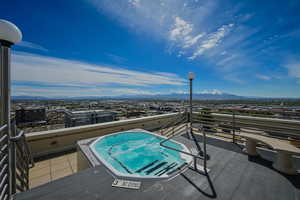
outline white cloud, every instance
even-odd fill
[[[188,23],[179,17],[175,17],[175,21],[173,29],[170,32],[170,40],[174,40],[181,39],[186,37],[191,33],[193,29],[193,25]]]
[[[26,41],[21,41],[21,42],[16,44],[16,46],[24,47],[27,48],[34,49],[42,51],[47,51],[49,50],[44,47],[38,44]]]
[[[111,67],[100,65],[95,65],[74,60],[70,60],[52,57],[48,57],[35,54],[31,54],[20,52],[14,52],[12,62],[12,81],[27,81],[39,83],[72,86],[89,86],[114,84],[132,86],[143,86],[166,85],[185,85],[185,80],[174,74],[165,74],[162,72],[142,72],[124,69],[124,68]]]
[[[139,6],[140,0],[128,0],[129,3],[135,7]]]
[[[231,29],[234,25],[235,24],[230,24],[228,25],[224,25],[221,27],[215,32],[210,34],[206,40],[202,41],[201,45],[198,48],[191,57],[188,58],[192,60],[199,56],[203,55],[204,52],[218,45],[218,43],[220,43],[222,39],[223,38],[229,33]]]
[[[188,22],[177,16],[177,17],[174,18],[174,24],[172,28],[169,32],[169,40],[176,42],[179,46],[180,47],[185,49],[191,47],[197,43],[199,39],[200,39],[206,34],[204,33],[200,33],[195,36],[193,36],[193,29],[194,25]],[[183,55],[184,53],[184,51],[179,51],[178,55],[179,57]]]
[[[263,42],[269,35],[267,30],[259,24],[247,23],[251,20],[258,14],[254,13],[245,13],[244,8],[249,4],[244,2],[236,4],[228,1],[208,0],[165,0],[151,1],[141,0],[133,7],[133,0],[128,1],[118,0],[89,0],[95,7],[100,12],[117,21],[122,25],[128,28],[136,34],[146,35],[159,40],[163,39],[167,40],[166,52],[177,55],[178,57],[185,58],[199,62],[199,66],[208,67],[208,65],[215,70],[223,79],[240,83],[245,83],[245,78],[250,71],[255,74],[263,65],[258,54],[267,48],[274,48],[271,43],[279,39],[273,40],[268,43]],[[268,49],[267,53],[274,52]]]
[[[203,94],[207,94],[220,95],[224,93],[219,90],[215,89],[214,89],[210,91],[208,90],[204,90],[198,93]]]
[[[92,96],[97,97],[112,96],[133,95],[153,95],[160,94],[160,93],[153,91],[139,89],[127,88],[73,88],[65,87],[67,88],[61,87],[48,87],[34,88],[29,86],[25,86],[17,85],[12,87],[12,95],[15,96],[33,96],[54,97],[77,97]]]
[[[290,62],[285,65],[285,66],[288,70],[288,74],[290,77],[298,79],[297,82],[298,83],[300,84],[300,61],[290,61]]]
[[[202,38],[205,34],[206,33],[201,33],[194,37],[186,37],[184,41],[185,41],[183,48],[187,48],[192,46],[198,42],[198,40]]]
[[[201,30],[202,24],[207,24],[207,17],[211,15],[213,10],[217,7],[217,1],[206,1],[196,2],[197,4],[193,5],[195,2],[184,0],[167,0],[151,1],[141,0],[137,2],[133,0],[126,1],[118,0],[113,1],[109,0],[89,0],[101,13],[105,13],[110,17],[118,21],[124,26],[128,27],[136,33],[140,33],[149,35],[154,38],[165,39],[170,42],[171,50],[173,52],[176,46],[185,51],[189,51],[204,37],[205,32]],[[183,56],[187,54],[179,54]],[[177,50],[174,51],[178,54]],[[207,27],[205,27],[206,31]]]
[[[265,75],[260,74],[256,74],[256,77],[262,80],[271,80],[272,78],[272,77]]]

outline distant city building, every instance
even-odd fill
[[[65,114],[65,127],[72,127],[84,125],[101,123],[113,121],[117,118],[116,117],[117,113],[109,111],[99,110],[85,110],[83,111],[72,111],[74,112],[66,111]]]
[[[24,126],[37,124],[41,124],[46,123],[46,111],[45,107],[29,107],[25,108],[17,109],[15,112],[16,124],[20,126]]]

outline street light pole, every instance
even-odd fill
[[[22,34],[20,30],[15,25],[10,22],[3,20],[0,19],[0,91],[1,97],[0,95],[1,100],[0,103],[0,126],[6,125],[7,123],[9,127],[10,121],[10,91],[11,93],[10,86],[11,88],[10,79],[11,76],[10,71],[10,58],[11,56],[10,49],[12,45],[17,43],[21,41],[22,37]]]
[[[11,92],[11,59],[10,61],[11,55],[11,46],[21,41],[22,37],[21,31],[12,23],[5,20],[0,20],[0,96],[0,127],[7,125],[6,130],[7,138],[5,142],[8,147],[7,156],[8,154],[8,173],[7,171],[8,178],[8,199],[11,199],[12,194],[16,192],[16,154],[15,143],[10,141],[11,137],[15,136],[11,129],[11,121],[10,112],[11,108],[10,106],[11,98],[10,100]]]
[[[195,79],[195,74],[193,72],[189,72],[188,76],[189,80],[190,92],[189,98],[189,102],[190,106],[189,104],[190,109],[189,114],[190,130],[190,134],[192,134],[192,111],[193,107],[192,100],[192,94],[193,90],[192,86],[193,82],[192,84],[194,77]]]

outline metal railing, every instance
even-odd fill
[[[8,126],[6,125],[2,125],[4,126],[0,127],[0,200],[5,200],[10,198],[10,194],[9,181],[10,177],[9,166],[9,137],[7,133],[7,130]]]
[[[295,138],[300,138],[300,121],[294,120],[289,120],[269,118],[264,116],[256,117],[251,116],[239,115],[235,109],[231,110],[226,109],[227,113],[225,114],[216,113],[215,111],[210,109],[204,108],[203,110],[197,113],[193,113],[193,121],[195,125],[193,127],[194,130],[200,132],[199,127],[204,126],[207,134],[212,135],[216,137],[221,137],[227,139],[232,140],[233,143],[239,142],[243,142],[243,140],[238,133],[243,132],[247,133],[258,134],[279,139],[291,141],[295,141]]]
[[[16,128],[15,121],[13,119],[10,125],[11,129],[9,132],[7,124],[0,128],[0,190],[0,200],[11,199],[12,195],[18,192],[22,192],[29,189],[29,169],[34,166],[33,160],[24,132]]]
[[[202,150],[198,143],[198,142],[193,134],[193,130],[192,126],[188,127],[191,122],[190,120],[191,118],[188,113],[184,113],[182,117],[178,120],[173,122],[174,123],[171,130],[171,134],[166,133],[161,135],[167,136],[168,137],[160,142],[160,146],[188,155],[193,157],[193,162],[194,166],[193,170],[200,172],[204,172],[204,174],[208,174],[207,164],[206,143],[206,138],[205,131],[203,131],[204,135],[203,144],[203,152]],[[178,149],[167,145],[165,143],[175,137],[182,134],[183,128],[185,128],[187,134],[191,134],[190,135],[194,141],[198,149],[197,154],[196,154]],[[199,169],[197,169],[197,159],[201,159],[205,162],[203,162],[203,167],[204,171],[199,171]],[[190,166],[186,165],[187,166],[182,168],[179,170],[183,170],[186,168]],[[183,122],[184,124],[181,123]]]

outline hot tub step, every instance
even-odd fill
[[[139,173],[152,166],[160,160],[156,160],[147,165],[136,171],[136,173]]]
[[[169,175],[174,173],[174,172],[182,170],[184,166],[185,168],[185,166],[189,164],[185,162],[186,163],[184,163],[175,169],[167,173]]]
[[[146,172],[147,176],[148,175],[156,170],[160,168],[166,164],[167,164],[167,162],[163,162],[159,164],[152,168],[147,171]]]
[[[160,176],[162,175],[173,168],[177,165],[178,165],[178,164],[174,162],[172,163],[164,168],[164,169],[161,170],[154,174]]]

